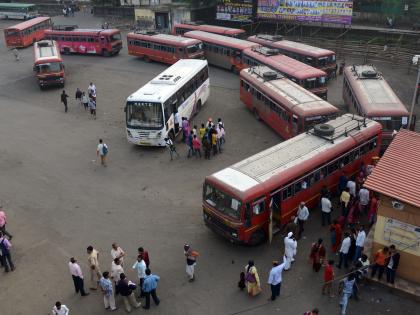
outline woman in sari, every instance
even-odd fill
[[[245,279],[248,295],[253,296],[258,295],[261,291],[260,282],[257,270],[252,260],[250,260],[245,268]]]
[[[337,220],[334,220],[332,226],[331,224],[332,246],[332,250],[335,254],[341,245],[342,231],[341,225],[339,224]]]
[[[317,242],[312,244],[312,246],[310,256],[311,262],[312,260],[313,271],[318,272],[320,269],[325,259],[326,255],[326,251],[323,245],[323,241],[321,238],[317,240],[319,241]]]

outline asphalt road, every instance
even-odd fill
[[[32,47],[20,51],[22,61],[16,62],[0,37],[0,199],[8,214],[8,229],[14,234],[12,254],[17,268],[14,273],[0,274],[0,311],[1,315],[47,314],[56,300],[60,300],[71,309],[71,314],[104,314],[101,294],[96,292],[85,298],[75,295],[67,265],[69,257],[74,256],[81,261],[84,274],[88,278],[86,247],[92,245],[99,250],[102,270],[110,269],[110,244],[117,241],[126,251],[126,272],[133,281],[137,276],[130,266],[135,260],[137,247],[144,246],[150,253],[152,271],[162,277],[157,290],[162,302],[157,309],[152,305],[151,314],[301,314],[314,306],[320,308],[322,314],[338,314],[338,300],[320,295],[322,274],[313,274],[307,260],[311,242],[321,236],[327,238],[327,229],[320,229],[319,214],[312,213],[306,239],[299,242],[298,257],[292,269],[284,275],[281,298],[274,303],[267,302],[269,287],[264,285],[262,294],[252,300],[236,288],[238,276],[249,259],[254,259],[262,282],[266,282],[271,261],[282,256],[282,238],[276,237],[273,244],[251,248],[232,245],[210,231],[203,225],[201,205],[201,186],[205,176],[282,141],[270,128],[256,120],[239,100],[238,77],[224,70],[211,68],[211,97],[194,121],[197,125],[211,117],[222,117],[225,123],[227,141],[224,153],[209,161],[186,158],[186,147],[177,145],[182,157],[170,163],[168,152],[161,148],[140,148],[126,142],[123,107],[126,97],[167,67],[161,64],[147,63],[128,55],[125,47],[119,56],[108,58],[92,56],[64,56],[67,79],[65,89],[71,97],[67,115],[60,103],[60,89],[39,90],[32,72]],[[358,302],[350,301],[348,314],[415,314],[418,305],[409,299],[396,296],[379,287],[367,287],[362,290],[362,299]],[[73,96],[77,86],[85,90],[91,81],[96,84],[98,91],[98,120],[93,120],[75,103]],[[392,76],[391,83],[405,102],[411,98],[410,88],[414,75],[407,75],[404,69],[380,67],[383,72]],[[200,252],[196,282],[188,283],[185,271],[183,248],[185,241]],[[96,145],[100,137],[109,145],[109,167],[103,168],[96,161]],[[57,18],[55,22],[85,26],[99,26],[101,21],[86,15],[73,18]],[[331,83],[329,95],[331,103],[342,107],[341,79]],[[0,30],[13,23],[9,21],[0,21]],[[122,301],[116,300],[120,308],[115,314],[123,314]]]

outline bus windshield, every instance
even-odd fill
[[[192,46],[188,46],[186,49],[188,54],[192,54],[197,52],[201,50],[202,50],[203,46],[202,48],[202,43],[197,44]]]
[[[127,125],[134,128],[157,129],[163,128],[163,120],[162,105],[161,103],[145,102],[127,102]]]
[[[205,184],[203,194],[204,200],[209,204],[222,213],[226,215],[236,219],[240,219],[241,202],[236,199],[229,196],[223,192],[208,184]]]
[[[109,41],[110,39],[110,42],[121,40],[121,34],[119,33],[115,33],[117,34],[113,34],[111,35]]]
[[[35,68],[37,72],[38,73],[40,74],[54,72],[60,72],[62,68],[60,62],[51,62],[53,63],[37,64]]]
[[[307,89],[311,89],[315,88],[324,87],[326,84],[326,78],[324,77],[321,77],[317,78],[310,78],[305,80],[304,83],[304,88]]]

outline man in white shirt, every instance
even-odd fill
[[[88,246],[87,249],[88,258],[88,262],[90,269],[90,289],[95,290],[97,290],[101,276],[101,273],[99,265],[99,261],[98,259],[99,255],[98,251],[91,246]]]
[[[112,261],[111,268],[111,277],[115,285],[117,284],[120,279],[120,274],[124,273],[123,267],[121,266],[120,261],[118,258],[116,258]],[[117,291],[116,293],[118,293]]]
[[[52,314],[55,315],[67,315],[69,314],[69,310],[66,305],[62,305],[61,302],[57,301],[54,306],[52,310]]]
[[[84,279],[81,268],[80,267],[77,262],[77,260],[73,257],[71,257],[69,263],[69,269],[70,273],[72,276],[76,293],[81,293],[81,296],[86,296],[90,293],[86,293],[84,289]]]
[[[293,257],[295,254],[297,250],[297,243],[293,238],[293,232],[289,232],[287,236],[284,239],[284,248],[285,246],[284,258],[283,262],[285,263],[284,270],[289,270],[291,266],[292,260],[293,262]]]
[[[273,261],[273,266],[269,274],[268,283],[269,285],[270,283],[271,291],[271,300],[274,301],[280,294],[281,285],[282,279],[282,273],[285,266],[285,258],[280,266],[277,261]]]
[[[337,266],[340,270],[343,262],[344,262],[345,269],[346,268],[348,268],[348,253],[350,248],[351,242],[351,240],[348,232],[345,232],[344,235],[344,239],[343,239],[339,253],[340,254],[339,263]]]
[[[331,223],[331,211],[332,206],[331,202],[327,196],[325,196],[321,198],[321,202],[322,218],[322,226],[325,226],[325,221],[329,226]]]
[[[104,143],[102,139],[99,139],[99,143],[97,147],[97,156],[100,156],[101,161],[101,165],[106,166],[106,159],[108,152],[108,146]]]
[[[364,187],[362,187],[359,192],[359,199],[360,211],[366,215],[367,213],[367,212],[370,196],[369,190]]]
[[[95,99],[96,97],[96,87],[91,81],[88,87],[88,93],[92,95],[95,95]]]
[[[118,258],[120,262],[120,264],[123,268],[124,264],[123,261],[125,254],[124,250],[120,247],[119,247],[117,243],[113,243],[112,246],[111,253],[112,259]],[[118,280],[119,282],[119,279]]]
[[[297,214],[299,228],[298,233],[298,239],[301,237],[302,233],[304,230],[304,224],[306,220],[307,222],[309,215],[309,211],[304,202],[301,202],[298,209]]]
[[[358,230],[357,236],[356,239],[356,245],[355,254],[353,258],[353,262],[355,262],[360,258],[364,247],[364,243],[366,238],[366,234],[364,230],[364,226],[362,225],[361,225]]]
[[[349,188],[349,192],[350,194],[353,198],[356,197],[356,184],[354,180],[354,178],[350,178],[352,179],[347,182],[347,188]]]
[[[137,274],[139,279],[139,296],[137,297],[144,297],[144,294],[142,290],[144,279],[146,276],[146,264],[143,259],[143,257],[142,255],[138,255],[137,260],[133,265],[132,268],[133,269],[137,270]]]

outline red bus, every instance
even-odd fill
[[[260,46],[261,45],[248,41],[201,31],[191,31],[184,34],[185,37],[197,39],[202,41],[205,55],[209,63],[232,71],[237,73],[244,68],[248,66],[244,64],[243,65],[242,56],[243,51],[248,48]]]
[[[259,66],[245,69],[240,72],[240,98],[248,108],[253,112],[257,119],[261,119],[266,123],[285,139],[291,138],[314,127],[313,126],[335,118],[338,114],[339,110],[334,106],[303,88],[280,74],[265,66]]]
[[[198,31],[202,31],[226,36],[238,38],[243,38],[246,34],[244,30],[240,29],[226,27],[211,25],[203,25],[191,23],[175,23],[173,29],[173,35],[183,35],[187,32],[196,30]]]
[[[264,35],[257,35],[248,37],[249,40],[270,48],[277,49],[283,54],[297,60],[316,68],[320,69],[326,72],[330,78],[336,67],[336,55],[334,51],[308,45],[303,43],[286,40],[284,40],[282,36],[274,35]]]
[[[323,71],[281,54],[278,50],[260,46],[249,49],[245,49],[243,53],[243,63],[248,66],[258,66],[262,65],[267,66],[281,73],[289,79],[315,94],[327,100],[327,94],[328,90],[327,85],[327,74]]]
[[[122,48],[122,43],[120,30],[116,29],[79,29],[71,27],[65,27],[63,28],[59,27],[52,30],[45,31],[46,39],[57,41],[61,52],[65,54],[77,53],[84,54],[95,54],[105,56],[117,55]]]
[[[371,164],[372,158],[378,155],[381,139],[381,125],[374,121],[350,114],[345,114],[337,118],[279,144],[211,175],[206,177],[203,186],[203,214],[206,225],[217,233],[235,243],[256,244],[261,243],[274,230],[290,221],[291,217],[296,214],[299,204],[303,201],[309,209],[318,207],[321,189],[325,186],[332,192],[338,186],[339,178],[343,170],[348,174],[356,174],[360,169],[361,163]],[[270,226],[270,217],[272,217],[276,227]]]
[[[172,64],[181,59],[203,59],[204,55],[202,42],[198,40],[177,36],[164,34],[152,33],[131,33],[127,34],[127,40],[128,54],[141,57],[148,62],[152,60],[165,63]]]
[[[407,128],[409,113],[405,106],[398,97],[381,74],[376,69],[373,65],[355,65],[344,68],[343,96],[345,103],[348,107],[349,111],[376,121],[382,125],[383,129],[383,150],[389,145],[393,137],[394,130],[397,131],[401,128]],[[414,118],[413,123],[416,123]],[[414,125],[409,128],[414,128]]]
[[[34,44],[34,66],[33,68],[39,84],[42,90],[46,86],[57,85],[64,86],[65,80],[65,74],[63,60],[62,60],[58,45],[55,41],[47,40],[42,40]]]
[[[45,35],[44,32],[52,27],[52,22],[50,17],[37,17],[4,29],[4,34],[7,47],[17,47],[21,48],[30,46],[35,42],[43,39]]]

